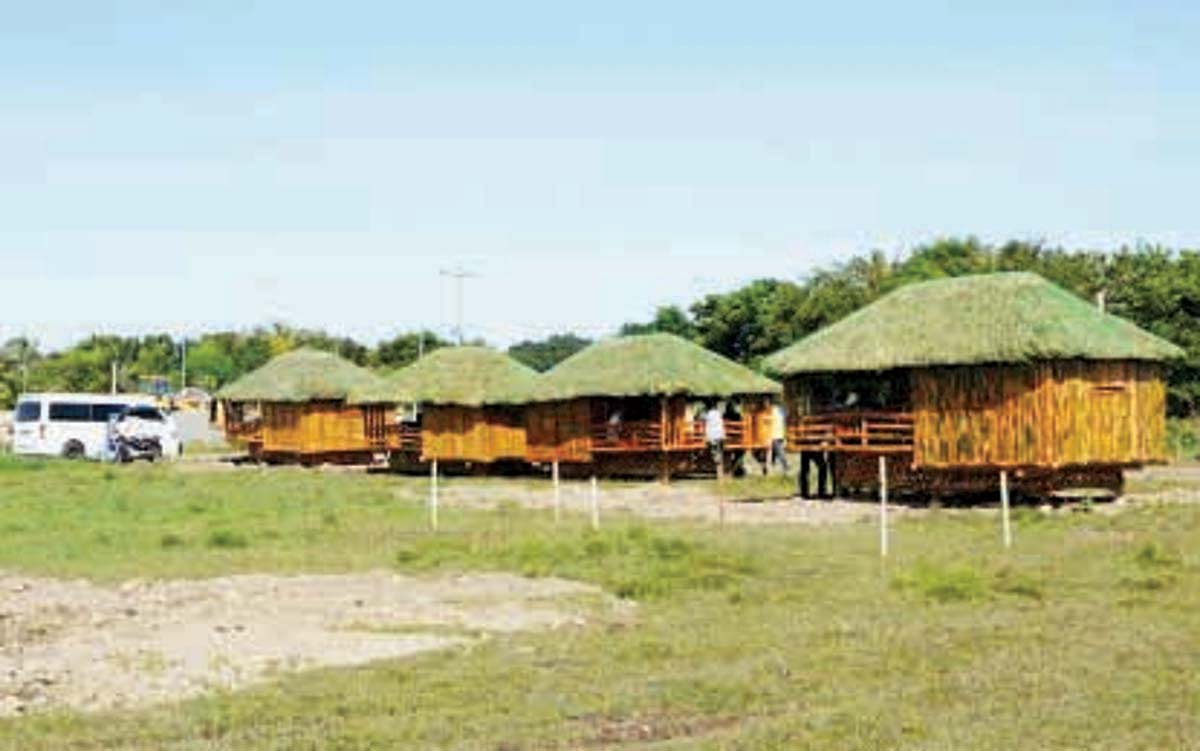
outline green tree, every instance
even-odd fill
[[[806,332],[799,324],[804,290],[796,283],[772,279],[758,279],[735,291],[724,294],[711,294],[694,304],[691,309],[698,343],[732,359],[752,364],[762,357],[790,343]]]
[[[508,350],[508,354],[515,359],[540,372],[546,371],[573,354],[591,344],[591,340],[569,333],[552,335],[542,340],[526,340],[513,345]]]
[[[41,358],[35,341],[23,337],[8,339],[0,349],[0,408],[9,409],[14,405],[18,395],[27,388],[28,370]]]
[[[422,352],[427,354],[439,348],[450,345],[449,341],[443,339],[433,332],[426,330],[417,332],[408,332],[382,342],[371,352],[369,360],[372,365],[383,368],[394,369],[408,365],[416,361]]]
[[[697,329],[689,314],[680,307],[672,305],[658,307],[652,320],[646,323],[628,323],[623,325],[618,334],[624,336],[655,333],[669,333],[688,339],[695,339],[697,335]]]

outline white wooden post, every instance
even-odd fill
[[[554,504],[554,520],[556,524],[560,522],[561,516],[561,497],[560,478],[559,461],[555,459],[552,465],[553,500]]]
[[[593,529],[598,530],[600,526],[600,514],[598,490],[598,483],[597,476],[593,474],[591,477],[591,525]]]
[[[438,528],[438,462],[435,457],[431,462],[431,471],[430,480],[431,482],[429,507],[430,523],[432,530],[436,532]]]
[[[880,552],[882,558],[888,556],[888,521],[887,512],[888,496],[887,473],[887,463],[886,456],[882,455],[879,458],[880,500]]]
[[[1000,486],[1002,525],[1003,542],[1005,548],[1011,548],[1012,544],[1012,535],[1010,517],[1010,510],[1007,471],[1001,469],[1000,476]]]

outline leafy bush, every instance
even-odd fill
[[[1134,557],[1135,562],[1139,567],[1151,569],[1176,568],[1182,566],[1182,558],[1179,553],[1169,550],[1158,541],[1150,541],[1140,547]]]
[[[223,529],[219,529],[210,533],[207,540],[208,547],[226,549],[238,549],[248,547],[249,543],[247,538],[242,534],[233,530]]]
[[[1200,422],[1194,419],[1181,419],[1169,419],[1167,423],[1167,439],[1169,455],[1179,460],[1193,460],[1200,456]]]

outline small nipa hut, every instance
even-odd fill
[[[1032,273],[998,273],[910,284],[767,358],[765,368],[785,381],[789,447],[832,470],[833,491],[845,486],[875,490],[887,472],[891,487],[937,497],[945,493],[1013,486],[1041,495],[1076,486],[1120,491],[1124,469],[1162,460],[1165,454],[1165,397],[1163,361],[1182,355],[1180,348],[1108,313]]]
[[[733,361],[676,336],[662,333],[614,338],[598,342],[564,360],[546,374],[537,402],[527,407],[528,460],[537,463],[558,462],[576,470],[586,469],[595,474],[656,476],[668,481],[672,475],[714,471],[716,467],[706,446],[703,407],[720,401],[725,417],[725,447],[735,466],[750,450],[765,453],[770,443],[770,399],[781,391],[780,385]]]
[[[370,462],[374,454],[384,450],[384,446],[370,439],[370,425],[389,423],[390,415],[385,405],[350,405],[345,401],[351,390],[375,387],[380,379],[369,371],[331,353],[308,349],[298,349],[279,356],[220,390],[217,395],[223,404],[227,440],[246,447],[252,458],[273,462],[295,461],[305,464]]]
[[[372,438],[384,441],[392,454],[393,465],[402,468],[436,460],[444,467],[490,465],[502,462],[524,462],[526,447],[524,405],[533,398],[540,375],[508,356],[484,346],[461,346],[440,348],[370,387],[357,390],[350,397],[351,404],[396,406],[399,420],[379,428]]]

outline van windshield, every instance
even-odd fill
[[[22,402],[17,405],[15,417],[16,422],[22,423],[39,421],[41,416],[41,402]]]

